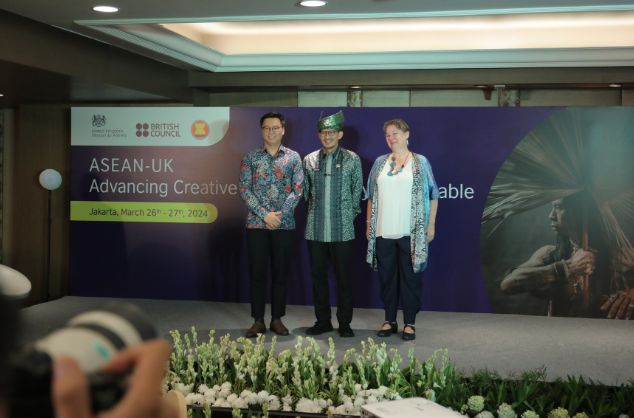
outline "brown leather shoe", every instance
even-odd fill
[[[257,337],[258,334],[262,334],[266,333],[266,327],[263,321],[259,320],[256,320],[253,324],[247,331],[245,336],[248,338],[253,338]]]
[[[283,336],[289,335],[289,332],[282,322],[281,319],[273,319],[270,324],[270,327],[271,331],[272,331],[278,335]]]

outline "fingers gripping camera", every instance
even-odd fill
[[[34,348],[38,351],[46,353],[51,357],[68,356],[76,360],[84,372],[89,373],[96,372],[118,352],[127,347],[133,346],[157,336],[153,327],[142,315],[140,311],[130,305],[119,306],[115,309],[108,308],[82,313],[71,319],[65,327],[36,342]]]
[[[151,323],[140,310],[133,305],[125,303],[113,303],[97,310],[84,312],[72,318],[65,327],[57,330],[37,341],[18,355],[13,368],[13,393],[11,405],[12,417],[52,417],[52,409],[50,403],[50,387],[53,359],[64,356],[73,358],[89,377],[94,411],[107,409],[116,403],[125,393],[125,376],[104,375],[98,371],[113,357],[123,349],[157,337],[157,332]]]

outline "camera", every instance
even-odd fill
[[[118,402],[126,391],[126,376],[101,373],[100,369],[121,350],[157,337],[156,329],[142,311],[132,304],[121,302],[113,302],[98,309],[84,312],[72,317],[65,326],[52,332],[21,350],[11,361],[10,372],[11,386],[9,398],[10,416],[14,418],[27,417],[53,417],[51,398],[51,383],[53,359],[62,356],[70,357],[77,361],[82,371],[88,375],[93,412],[109,409]]]

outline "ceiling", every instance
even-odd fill
[[[379,71],[437,69],[557,67],[634,67],[634,0],[479,0],[330,0],[324,8],[312,9],[297,6],[297,0],[184,0],[177,1],[129,0],[78,1],[0,0],[0,9],[41,23],[73,35],[116,47],[188,72],[245,74],[250,73],[336,71]],[[165,95],[102,83],[92,84],[91,80],[49,73],[46,77],[62,77],[51,83],[63,90],[63,85],[72,85],[66,91],[69,98],[85,96],[85,100],[102,95],[141,100],[162,99]],[[21,82],[33,90],[24,74],[47,83],[52,81],[32,73],[37,71],[4,61],[0,52],[0,71]],[[108,4],[121,8],[117,14],[99,14],[90,8],[98,4]]]

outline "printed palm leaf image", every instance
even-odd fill
[[[537,297],[548,299],[551,305],[554,299],[559,299],[559,315],[582,316],[601,316],[598,307],[617,292],[628,292],[632,287],[629,273],[634,265],[634,230],[634,108],[574,108],[557,111],[524,138],[511,153],[500,169],[490,191],[482,217],[482,243],[484,247],[502,236],[514,236],[516,240],[533,233],[535,218],[521,226],[510,235],[506,224],[515,217],[526,217],[526,213],[543,208],[551,209],[545,221],[557,232],[557,243],[530,250],[533,254],[526,262],[507,267],[518,271],[494,278],[488,277],[488,282],[501,281],[501,290],[508,293],[528,292]],[[634,300],[624,299],[621,306],[614,307],[613,316],[620,310],[624,317],[633,307]],[[483,265],[492,261],[483,256]],[[548,307],[548,313],[553,315],[553,306]],[[584,275],[578,272],[585,267]],[[506,233],[499,230],[506,228]]]

